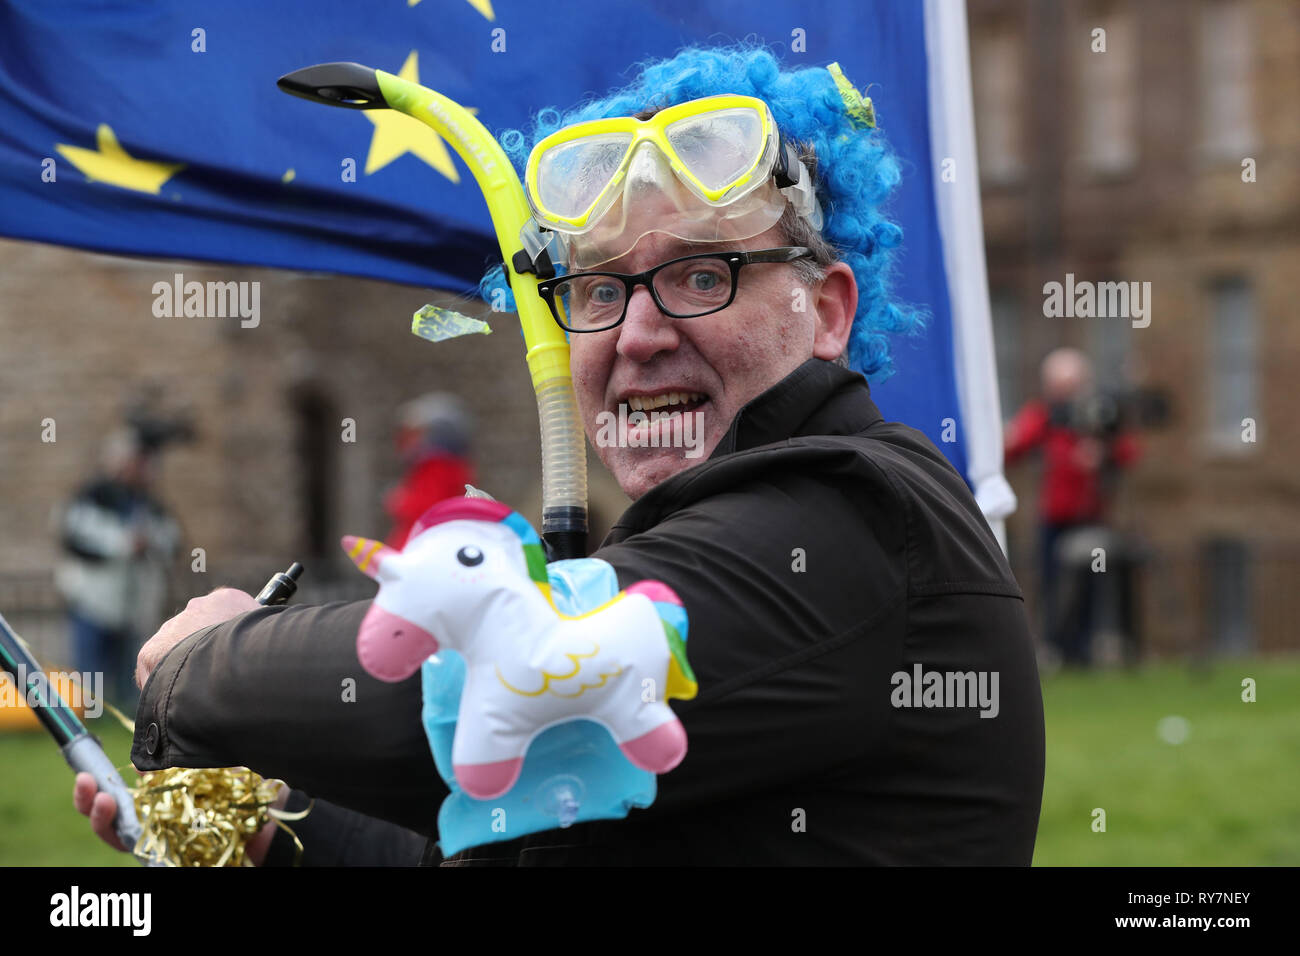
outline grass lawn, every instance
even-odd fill
[[[1300,865],[1300,657],[1222,661],[1199,671],[1175,663],[1152,666],[1133,672],[1057,675],[1044,682],[1047,729],[1047,770],[1035,865]],[[0,734],[0,865],[135,865],[131,859],[100,844],[71,805],[72,775],[49,737],[42,732]],[[92,723],[112,759],[127,764],[131,736],[107,717]],[[1156,728],[1168,717],[1182,717],[1185,740],[1176,744],[1163,740]],[[1241,699],[1243,677],[1255,678],[1257,703],[1244,703]],[[1105,809],[1106,832],[1093,832],[1094,808]]]
[[[1200,670],[1169,664],[1128,673],[1055,675],[1044,683],[1047,738],[1046,778],[1035,865],[1289,865],[1300,864],[1300,658],[1222,660]],[[1174,745],[1161,738],[1156,728],[1166,716],[1186,720],[1186,739]],[[1242,702],[1242,679],[1255,678],[1256,703]],[[1094,808],[1106,810],[1106,832],[1092,832]]]
[[[139,866],[132,857],[111,849],[92,834],[88,821],[72,808],[73,772],[63,758],[53,739],[43,729],[39,731],[0,733],[0,866],[27,865],[56,866]],[[129,764],[131,734],[106,714],[101,719],[85,722],[120,768]],[[136,783],[132,772],[123,773],[128,785]]]

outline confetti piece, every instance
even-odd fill
[[[491,329],[486,323],[454,311],[427,304],[413,315],[412,332],[422,338],[436,342],[474,333],[491,334]]]
[[[873,128],[877,125],[871,98],[862,96],[844,75],[838,63],[832,63],[827,67],[845,104],[848,114],[854,125],[863,128]]]

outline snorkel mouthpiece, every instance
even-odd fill
[[[378,84],[375,70],[353,62],[336,62],[307,67],[285,75],[277,81],[277,87],[291,95],[317,102],[354,109],[380,109],[389,107]]]

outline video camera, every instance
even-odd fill
[[[1135,388],[1119,390],[1100,390],[1072,401],[1053,404],[1049,411],[1051,423],[1102,440],[1112,440],[1123,431],[1131,428],[1154,429],[1164,427],[1171,418],[1170,400],[1165,390],[1150,388]]]
[[[126,410],[125,418],[128,425],[135,434],[142,452],[151,455],[159,452],[168,445],[193,443],[197,436],[192,414],[187,410],[166,411],[162,409],[157,391],[152,389],[143,396],[132,402]]]

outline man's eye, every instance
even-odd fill
[[[620,299],[623,293],[623,287],[619,284],[608,282],[591,285],[587,291],[587,296],[590,302],[595,305],[609,305],[616,304]]]
[[[687,286],[693,291],[706,292],[715,290],[721,283],[721,277],[714,271],[701,269],[692,272],[687,275]]]

